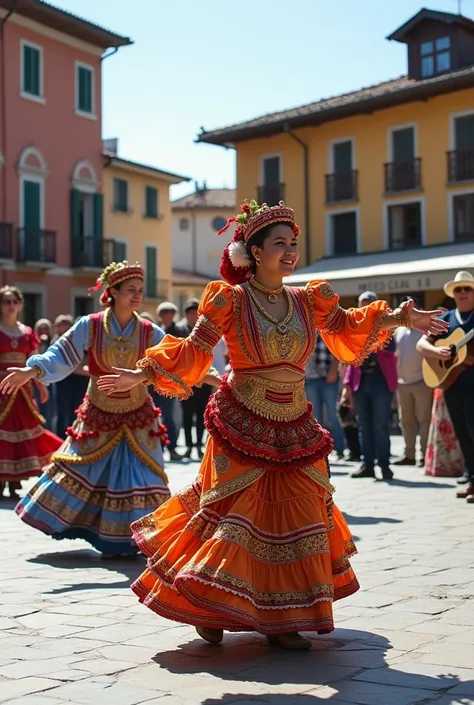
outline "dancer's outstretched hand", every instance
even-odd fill
[[[105,392],[109,395],[119,392],[125,392],[146,381],[147,377],[144,371],[139,369],[132,370],[120,368],[112,367],[115,374],[105,375],[98,378],[97,385],[98,389]]]
[[[12,394],[18,391],[18,389],[24,385],[30,380],[36,376],[36,372],[33,368],[27,367],[20,368],[16,367],[7,368],[8,375],[0,381],[0,393],[7,394]]]

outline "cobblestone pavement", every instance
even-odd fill
[[[313,649],[305,653],[282,652],[257,634],[226,635],[222,646],[211,646],[199,640],[192,628],[165,621],[137,603],[128,586],[143,566],[142,562],[104,563],[84,542],[54,542],[16,519],[7,500],[0,503],[1,568],[0,573],[0,702],[18,705],[224,705],[318,705],[319,701],[368,705],[404,705],[434,703],[441,705],[474,704],[474,507],[454,498],[454,480],[425,478],[417,468],[401,468],[392,484],[348,478],[348,463],[333,464],[333,480],[337,488],[336,501],[345,512],[361,553],[353,562],[361,583],[362,591],[336,605],[337,630],[329,636],[312,635]],[[193,480],[198,463],[168,466],[173,491]],[[399,438],[393,444],[400,451]]]

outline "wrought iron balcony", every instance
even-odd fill
[[[262,185],[257,187],[258,196],[257,201],[258,199],[259,204],[265,203],[271,206],[278,205],[280,201],[284,201],[285,184],[268,184],[266,185]]]
[[[16,258],[18,262],[48,265],[54,265],[56,262],[56,231],[26,227],[17,229],[17,245]]]
[[[474,148],[468,148],[464,149],[460,149],[447,152],[448,183],[457,183],[465,181],[474,180]]]
[[[396,161],[384,164],[384,174],[385,192],[387,194],[421,189],[421,158],[415,158],[410,160]]]
[[[169,288],[170,284],[169,280],[155,279],[157,280],[145,280],[145,298],[150,299],[155,299],[159,301],[166,301],[169,297]]]
[[[336,172],[325,175],[326,193],[326,203],[336,203],[344,201],[352,201],[358,198],[358,170],[350,170],[352,171]]]
[[[0,222],[0,259],[13,259],[13,224],[5,222]]]
[[[106,266],[117,259],[116,254],[116,246],[117,242],[113,239],[102,239],[93,235],[77,237],[71,239],[71,266],[74,268],[102,268]]]

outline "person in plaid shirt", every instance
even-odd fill
[[[337,404],[339,393],[338,361],[331,353],[320,336],[318,336],[314,352],[307,364],[305,373],[307,398],[312,404],[315,417],[322,423],[324,418],[330,428],[334,442],[334,447],[339,459],[344,459],[344,435],[337,414]],[[324,416],[324,407],[327,412]]]

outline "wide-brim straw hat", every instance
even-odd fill
[[[460,286],[467,286],[474,289],[474,276],[470,272],[466,271],[459,271],[455,276],[454,280],[447,282],[444,286],[444,291],[447,296],[454,298],[454,289]]]

